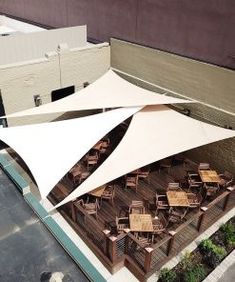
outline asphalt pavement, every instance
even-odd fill
[[[0,282],[32,282],[49,281],[50,276],[56,272],[60,272],[63,282],[85,282],[89,281],[82,272],[45,227],[24,200],[23,197],[14,185],[8,178],[0,168]]]

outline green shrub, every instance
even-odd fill
[[[182,258],[180,264],[183,270],[187,270],[192,268],[194,263],[193,260],[194,257],[192,253],[186,252],[185,253]]]
[[[235,227],[231,222],[227,222],[229,223],[223,224],[220,228],[220,229],[224,234],[225,238],[225,242],[226,246],[235,246]]]
[[[186,282],[198,282],[202,280],[205,276],[205,271],[202,265],[195,262],[195,258],[193,254],[188,252],[186,252],[183,257],[180,263],[181,269],[182,267],[182,280]]]
[[[206,263],[213,268],[217,266],[220,262],[226,255],[227,254],[226,250],[222,247],[215,244],[209,239],[205,239],[200,243],[199,248],[204,256],[204,259],[205,263]]]
[[[177,276],[175,272],[173,270],[166,268],[162,268],[164,269],[161,269],[159,277],[159,280],[157,281],[166,282],[173,282],[175,281]]]
[[[205,277],[206,276],[206,272],[202,265],[200,264],[195,264],[197,265],[193,265],[191,268],[184,272],[183,276],[183,280],[186,282],[198,282],[202,281]]]

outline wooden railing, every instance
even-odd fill
[[[106,237],[107,237],[103,230],[95,219],[85,211],[82,207],[82,206],[77,205],[75,209],[72,214],[73,220],[81,226],[82,226],[83,231],[85,231],[88,238],[105,254],[107,254],[107,247],[106,242],[107,244]]]
[[[99,249],[106,257],[109,261],[113,268],[122,261],[128,260],[128,265],[132,264],[130,268],[139,279],[143,280],[151,274],[156,271],[172,257],[183,249],[189,243],[197,237],[202,231],[210,226],[226,212],[227,208],[231,208],[235,201],[234,189],[230,188],[225,191],[206,206],[201,207],[201,209],[194,213],[189,214],[189,218],[178,227],[175,229],[162,234],[158,242],[150,247],[145,247],[134,237],[132,233],[128,232],[114,236],[110,232],[109,230],[102,230],[95,218],[87,214],[83,207],[77,208],[76,215],[73,213],[73,220],[81,226],[82,230],[86,232],[87,236]],[[232,203],[228,200],[232,197]]]

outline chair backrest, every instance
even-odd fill
[[[138,183],[138,176],[136,175],[127,175],[126,178],[126,183],[127,187],[129,185],[137,185]]]
[[[146,171],[138,170],[137,174],[139,175],[137,176],[144,178],[149,176],[150,171]]]
[[[226,170],[223,174],[222,178],[223,178],[229,181],[233,180],[233,174],[227,171]]]
[[[173,182],[172,183],[168,183],[167,191],[168,189],[168,191],[171,190],[181,190],[180,185],[179,183]]]
[[[106,186],[104,193],[104,194],[109,195],[110,195],[111,198],[114,197],[115,193],[115,186],[110,184],[111,185]]]
[[[143,201],[133,200],[131,204],[131,206],[139,207],[143,207],[144,205]]]
[[[117,230],[124,230],[122,229],[127,228],[127,226],[129,223],[129,218],[127,217],[118,218],[116,215],[116,220],[115,218],[117,228],[119,229]]]
[[[129,213],[136,213],[140,214],[145,213],[145,209],[143,201],[134,201],[136,200],[132,201],[132,202],[129,208]]]
[[[167,201],[167,196],[165,194],[161,194],[161,195],[157,193],[156,194],[156,200],[161,200],[166,199]]]
[[[217,186],[213,186],[205,185],[206,190],[206,194],[207,196],[214,195],[216,194],[219,189],[219,187]]]
[[[210,164],[208,163],[200,163],[198,167],[199,170],[206,170],[210,169]]]
[[[163,230],[167,227],[168,223],[167,218],[166,220],[165,216],[161,213],[160,212],[157,219],[153,218],[152,222],[153,226],[155,225],[159,225],[159,220],[161,224],[161,225],[160,229]]]
[[[149,174],[150,170],[150,166],[148,165],[143,167],[142,167],[138,169],[138,172],[141,173]]]
[[[190,207],[200,206],[201,202],[202,202],[203,198],[201,194],[202,193],[196,193],[198,194],[192,193],[187,193],[187,196],[189,200]]]

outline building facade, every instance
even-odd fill
[[[110,68],[110,46],[106,43],[94,45],[87,43],[86,38],[86,26],[45,31],[29,34],[0,37],[0,47],[1,51],[0,60],[0,86],[2,105],[2,112],[0,116],[33,107],[56,100],[77,91],[101,76]],[[62,114],[60,114],[43,117],[31,117],[20,119],[8,119],[8,125],[13,125],[53,120]]]
[[[110,1],[104,0],[95,0],[91,1],[81,0],[53,0],[49,1],[31,0],[6,0],[8,1],[0,0],[0,13],[3,13],[52,27],[63,27],[86,24],[88,27],[88,36],[94,40],[107,41],[112,37],[121,39],[188,57],[230,68],[235,68],[235,29],[233,28],[235,24],[235,2],[232,0],[211,0],[205,1],[183,0],[179,1],[169,0],[124,0],[126,1],[114,0]]]

